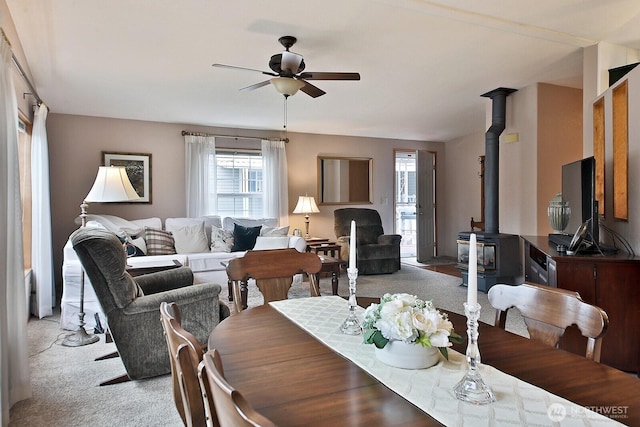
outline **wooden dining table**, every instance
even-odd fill
[[[280,426],[391,426],[395,425],[412,426],[441,425],[438,421],[391,390],[349,360],[339,355],[298,326],[270,305],[264,305],[243,311],[224,320],[210,334],[208,345],[220,352],[226,377],[229,383],[241,392],[254,408]],[[481,322],[479,329],[479,345],[482,362],[510,375],[591,410],[605,415],[610,414],[619,422],[629,425],[640,425],[640,379],[634,376],[565,351],[550,347]],[[466,332],[466,317],[447,311],[456,331]],[[380,300],[358,297],[358,304],[365,307]],[[454,345],[454,349],[464,354],[466,349],[466,341],[461,344]]]

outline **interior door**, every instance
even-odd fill
[[[435,212],[436,208],[435,197],[435,153],[424,151],[418,151],[417,156],[417,170],[416,191],[417,195],[416,208],[417,217],[416,220],[417,242],[417,261],[423,263],[431,259],[436,256],[435,235]]]

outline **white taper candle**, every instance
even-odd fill
[[[356,231],[356,225],[354,220],[352,220],[351,223],[350,237],[349,256],[349,264],[348,269],[356,269]]]
[[[467,302],[469,305],[473,305],[477,304],[477,260],[476,237],[475,233],[470,233],[469,250],[468,278],[468,289]]]

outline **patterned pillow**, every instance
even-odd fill
[[[153,228],[145,227],[145,240],[147,248],[147,255],[165,255],[176,254],[175,246],[175,242],[171,232]]]
[[[212,226],[211,239],[211,252],[230,252],[234,244],[234,239],[232,231],[225,230],[216,226]]]

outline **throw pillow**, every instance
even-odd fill
[[[147,251],[146,244],[143,238],[139,237],[134,239],[123,231],[119,231],[116,235],[123,245],[127,257],[145,256]]]
[[[246,227],[238,224],[234,224],[234,229],[233,233],[234,239],[234,244],[231,250],[233,252],[238,251],[242,251],[251,250],[255,246],[256,240],[260,233],[261,226],[251,227]]]
[[[260,233],[260,236],[287,236],[289,230],[289,226],[279,227],[277,227],[263,226]]]
[[[280,249],[284,249],[288,248],[289,242],[289,236],[258,236],[253,250],[263,250]]]
[[[146,243],[144,239],[141,237],[134,239],[130,242],[137,248],[136,253],[141,252],[139,255],[146,255],[147,251]]]
[[[167,231],[171,232],[175,241],[175,249],[178,254],[187,253],[196,253],[209,252],[209,247],[208,238],[205,232],[204,220],[190,224],[172,225],[167,225]]]
[[[278,218],[268,218],[254,219],[246,218],[224,217],[222,221],[222,228],[230,231],[234,231],[234,225],[237,224],[247,227],[263,226],[267,226],[276,227],[278,224]]]
[[[232,231],[225,230],[216,226],[212,226],[211,239],[211,252],[230,252],[234,244],[234,239]]]
[[[131,257],[146,256],[146,244],[141,236],[140,238],[132,239],[128,238],[125,242],[124,245],[127,257]]]
[[[147,227],[145,227],[145,240],[147,248],[147,255],[165,255],[176,254],[175,247],[175,242],[171,233],[163,230]]]

